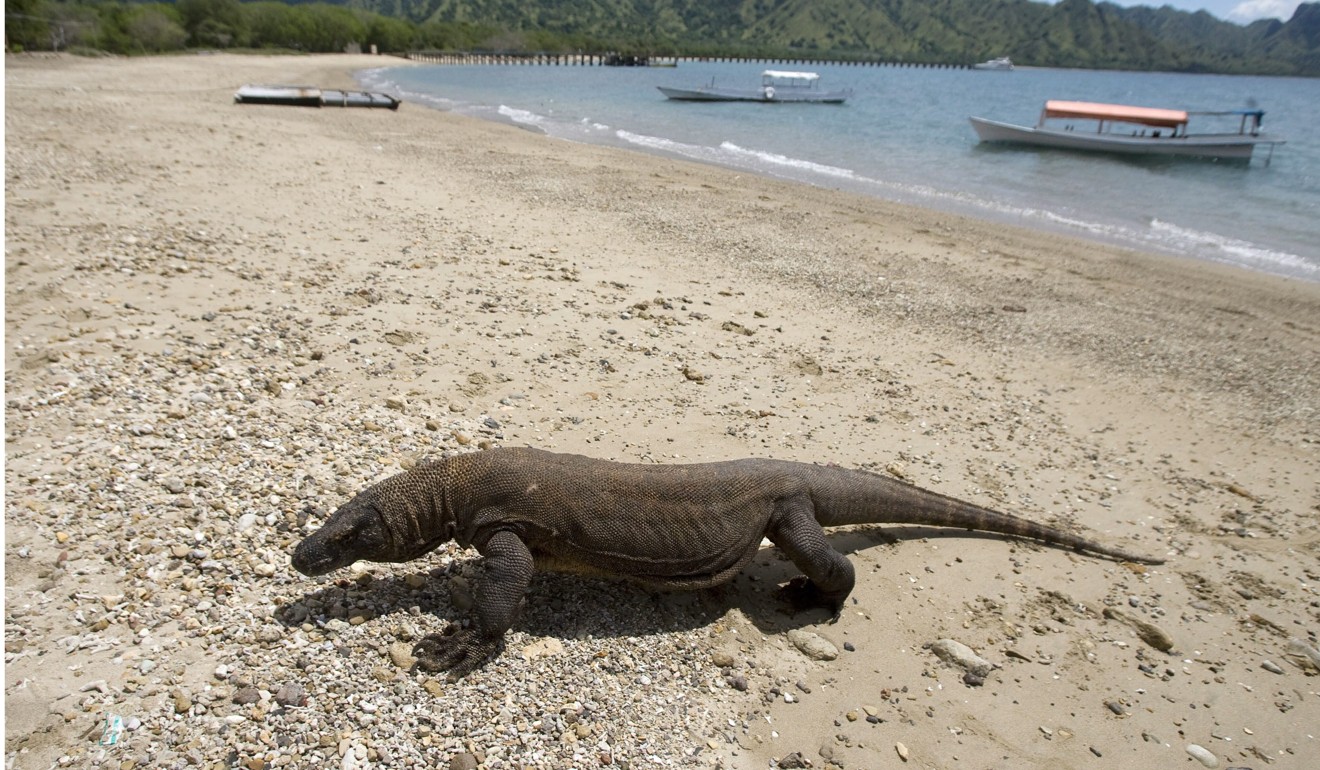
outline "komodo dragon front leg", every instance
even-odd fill
[[[505,634],[517,619],[533,574],[533,556],[524,542],[514,532],[497,531],[478,550],[484,558],[484,576],[477,588],[470,625],[465,628],[450,627],[445,633],[430,634],[421,640],[413,650],[419,668],[430,672],[448,671],[451,682],[461,678],[477,668],[497,652]]]

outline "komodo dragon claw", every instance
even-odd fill
[[[429,672],[448,671],[448,681],[457,681],[476,669],[497,652],[500,645],[500,638],[493,639],[473,628],[461,628],[451,625],[443,633],[429,634],[416,644],[413,650],[417,668]]]
[[[831,613],[831,623],[837,621],[841,614],[847,595],[829,596],[812,580],[804,576],[796,576],[778,589],[777,596],[789,604],[794,614],[813,609],[824,608]]]

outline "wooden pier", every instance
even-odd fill
[[[623,54],[615,52],[593,53],[436,51],[413,51],[403,55],[407,59],[424,63],[454,65],[593,66],[647,66],[668,67],[688,62],[749,63],[781,66],[804,67],[831,65],[842,66],[941,69],[971,69],[969,64],[867,60],[835,60],[818,58],[709,56],[668,56]]]

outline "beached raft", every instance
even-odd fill
[[[360,91],[329,90],[309,86],[287,85],[243,85],[234,95],[236,103],[316,107],[330,106],[349,107],[386,108],[396,111],[402,101],[383,93]]]

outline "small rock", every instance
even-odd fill
[[[463,752],[454,755],[450,758],[449,765],[449,770],[476,770],[478,763],[476,757],[470,753]]]
[[[1315,673],[1320,672],[1320,651],[1300,638],[1293,638],[1288,643],[1285,654],[1290,661],[1309,673]]]
[[[930,650],[945,662],[955,665],[983,679],[995,667],[992,663],[976,654],[972,649],[954,639],[942,639],[930,644]]]
[[[416,662],[416,658],[412,654],[413,645],[405,642],[395,642],[390,645],[388,649],[388,653],[392,663],[396,666],[403,669],[411,669]]]
[[[717,650],[711,654],[711,662],[718,667],[725,668],[733,666],[735,662],[734,656],[726,651],[721,650]]]
[[[175,712],[180,714],[187,713],[192,707],[193,703],[190,697],[183,690],[174,690],[171,694],[174,706]]]
[[[422,687],[430,694],[435,697],[441,697],[444,693],[444,689],[443,685],[439,680],[432,678],[423,682]]]
[[[282,706],[288,707],[293,706],[295,707],[305,705],[307,699],[307,695],[303,687],[295,683],[286,683],[276,690],[274,697],[275,701]]]
[[[903,762],[907,762],[909,758],[909,752],[906,746],[901,742],[895,742],[895,751]]]
[[[838,649],[834,644],[817,634],[799,629],[793,629],[787,632],[788,640],[805,655],[813,660],[822,661],[831,661],[836,659],[839,653]]]
[[[402,412],[406,411],[406,401],[403,399],[395,397],[388,397],[385,401],[386,408],[396,411]]]
[[[231,700],[236,704],[243,705],[252,705],[260,700],[260,693],[258,689],[254,687],[246,687],[238,690]]]
[[[1279,666],[1270,660],[1263,660],[1261,664],[1262,668],[1272,673],[1280,675],[1284,674],[1284,670]]]
[[[529,661],[535,660],[540,658],[557,656],[564,653],[564,648],[561,641],[552,637],[547,637],[532,643],[522,648],[521,653],[524,658]]]
[[[794,752],[782,758],[777,762],[776,767],[783,769],[802,768],[810,768],[812,763],[803,756],[801,752]]]
[[[239,517],[235,526],[236,531],[240,533],[245,532],[253,527],[257,522],[258,518],[255,513],[246,513]]]
[[[1212,752],[1196,744],[1188,744],[1186,747],[1186,752],[1207,768],[1213,769],[1219,767],[1219,760]]]

